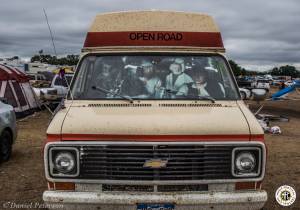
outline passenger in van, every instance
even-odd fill
[[[131,97],[146,98],[148,94],[148,92],[146,89],[144,82],[140,79],[141,75],[141,71],[140,67],[134,65],[128,64],[127,64],[124,69],[123,71],[124,71],[122,78],[120,92],[122,95],[126,95]]]
[[[113,62],[108,60],[105,61],[105,60],[101,62],[100,72],[96,77],[95,81],[94,79],[94,84],[97,86],[110,91],[111,90],[114,88],[114,85],[116,78],[115,79],[116,70],[114,70],[113,66]]]
[[[219,84],[219,83],[214,82],[209,80],[208,74],[209,74],[207,70],[204,70],[194,69],[191,71],[191,75],[194,81],[194,82],[189,84],[189,88],[188,95],[201,96],[206,97],[204,96],[209,96],[216,99],[220,99],[224,98],[224,94]]]
[[[109,58],[105,58],[103,59],[99,59],[95,62],[93,75],[91,78],[91,87],[97,87],[103,90],[102,93],[98,91],[97,90],[97,95],[98,97],[111,98],[116,97],[114,93],[118,93],[119,91],[119,85],[121,80],[122,72],[119,70],[123,68],[123,64],[121,60],[118,60]],[[94,93],[90,93],[92,98],[93,96],[94,98]]]
[[[154,67],[152,63],[149,61],[143,61],[141,65],[143,72],[143,76],[139,78],[144,82],[145,86],[146,89],[149,95],[149,97],[160,98],[162,97],[162,93],[161,85],[162,87],[162,82],[159,77],[155,75]]]
[[[181,60],[177,59],[170,65],[169,69],[171,72],[166,78],[166,90],[172,93],[171,97],[174,98],[175,98],[178,96],[187,96],[188,94],[188,85],[189,83],[193,83],[193,81],[191,77],[185,73],[183,68],[185,64],[181,63]]]

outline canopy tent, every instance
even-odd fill
[[[29,83],[29,80],[26,74],[15,68],[0,64],[0,97],[6,99],[9,104],[13,106],[17,116],[20,116],[28,114],[38,108],[38,103],[36,99],[33,91]]]
[[[70,73],[70,74],[74,73],[73,68],[74,67],[64,66],[66,67],[61,67],[53,70],[52,73],[57,74],[61,71],[59,70],[64,70],[66,74]]]

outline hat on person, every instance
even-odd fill
[[[182,58],[176,58],[174,61],[174,63],[181,65],[182,72],[186,71],[185,70],[185,68],[184,59]]]
[[[144,60],[143,60],[141,64],[141,67],[152,67],[153,65],[150,61]]]

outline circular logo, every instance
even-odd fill
[[[296,193],[294,189],[290,186],[286,185],[283,185],[278,188],[276,192],[275,197],[278,203],[283,206],[289,206],[293,204],[296,199]]]

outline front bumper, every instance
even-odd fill
[[[55,207],[58,209],[78,209],[117,210],[136,210],[136,203],[171,203],[175,204],[175,210],[200,210],[204,209],[225,210],[232,210],[236,209],[241,210],[257,210],[262,208],[267,200],[267,192],[260,190],[249,191],[220,192],[186,193],[128,193],[114,192],[115,193],[88,192],[52,191],[45,191],[43,195],[43,199],[48,208]]]

